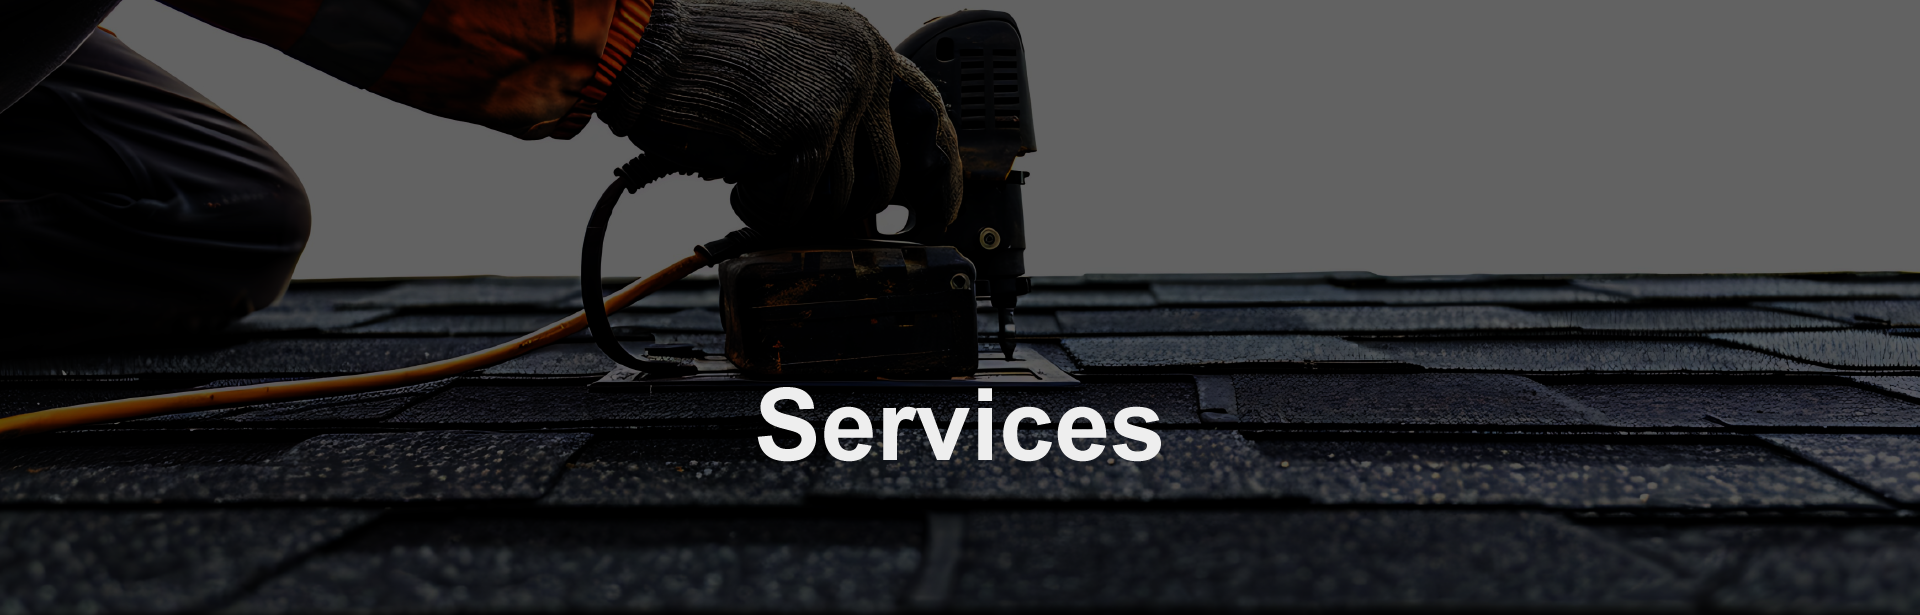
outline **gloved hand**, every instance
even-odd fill
[[[749,227],[772,232],[843,236],[890,203],[909,207],[916,226],[943,227],[954,219],[960,203],[961,171],[956,135],[933,84],[907,59],[896,54],[866,19],[847,7],[806,0],[655,0],[650,24],[597,112],[617,135],[628,136],[653,161],[734,184],[733,210]]]

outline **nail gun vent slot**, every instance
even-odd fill
[[[1018,88],[1017,85],[996,85],[994,88],[994,92],[998,93],[1007,92],[1018,92]]]
[[[959,54],[963,56],[980,56],[984,54],[984,50],[977,48],[970,48],[966,49],[960,49]]]
[[[980,69],[985,66],[985,62],[981,61],[963,61],[961,64],[963,71],[969,69]]]
[[[973,93],[984,92],[986,86],[982,85],[967,85],[960,88],[960,92],[965,93]]]
[[[973,118],[963,118],[961,122],[961,129],[966,130],[979,130],[987,128],[983,117],[975,117]]]
[[[993,63],[996,68],[1010,69],[1017,68],[1017,63],[1013,61],[996,61]]]
[[[1017,50],[1013,49],[993,49],[993,55],[1000,56],[1013,56],[1017,55]]]

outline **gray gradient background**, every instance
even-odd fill
[[[965,8],[1007,9],[1019,19],[1028,47],[1039,150],[1015,166],[1035,173],[1026,190],[1031,274],[1368,270],[1384,274],[1827,271],[1920,269],[1910,238],[1920,211],[1920,79],[1919,2],[1723,1],[1001,2],[851,1],[896,43],[930,17]],[[254,127],[294,165],[314,200],[314,231],[299,278],[492,274],[576,274],[581,230],[592,201],[634,149],[596,123],[575,140],[528,142],[422,113],[335,81],[266,47],[223,33],[148,0],[127,0],[106,22],[122,39]],[[643,275],[739,225],[725,205],[726,186],[678,176],[626,199],[609,238],[608,275]]]

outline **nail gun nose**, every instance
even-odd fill
[[[1006,360],[1012,361],[1015,345],[1014,338],[1016,327],[1014,321],[1014,309],[1010,307],[998,308],[998,339],[1000,347]]]

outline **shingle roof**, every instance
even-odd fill
[[[1127,406],[1153,408],[1163,447],[1155,460],[1010,460],[1003,443],[964,423],[951,461],[937,462],[918,425],[903,430],[897,459],[771,461],[754,439],[777,432],[760,417],[758,390],[589,387],[616,366],[581,336],[477,374],[390,391],[205,411],[94,426],[0,443],[0,612],[708,610],[1130,610],[1183,608],[1833,610],[1920,609],[1920,371],[1920,276],[1881,273],[1780,276],[1466,276],[1401,278],[1342,272],[1274,275],[1102,275],[1039,279],[1019,312],[1023,343],[1080,379],[1078,389],[997,389],[996,407],[1038,407],[1055,420],[1083,405],[1108,418]],[[42,356],[0,359],[0,415],[194,387],[391,369],[476,351],[561,317],[577,304],[571,279],[468,278],[296,283],[285,301],[208,340],[89,344]],[[625,338],[719,348],[712,280],[684,282],[614,318]],[[813,411],[788,410],[819,425],[835,407],[927,406],[943,428],[960,407],[980,406],[971,390],[813,390]],[[1053,424],[1019,431],[1023,447],[1054,439]],[[984,441],[995,461],[974,459]]]

